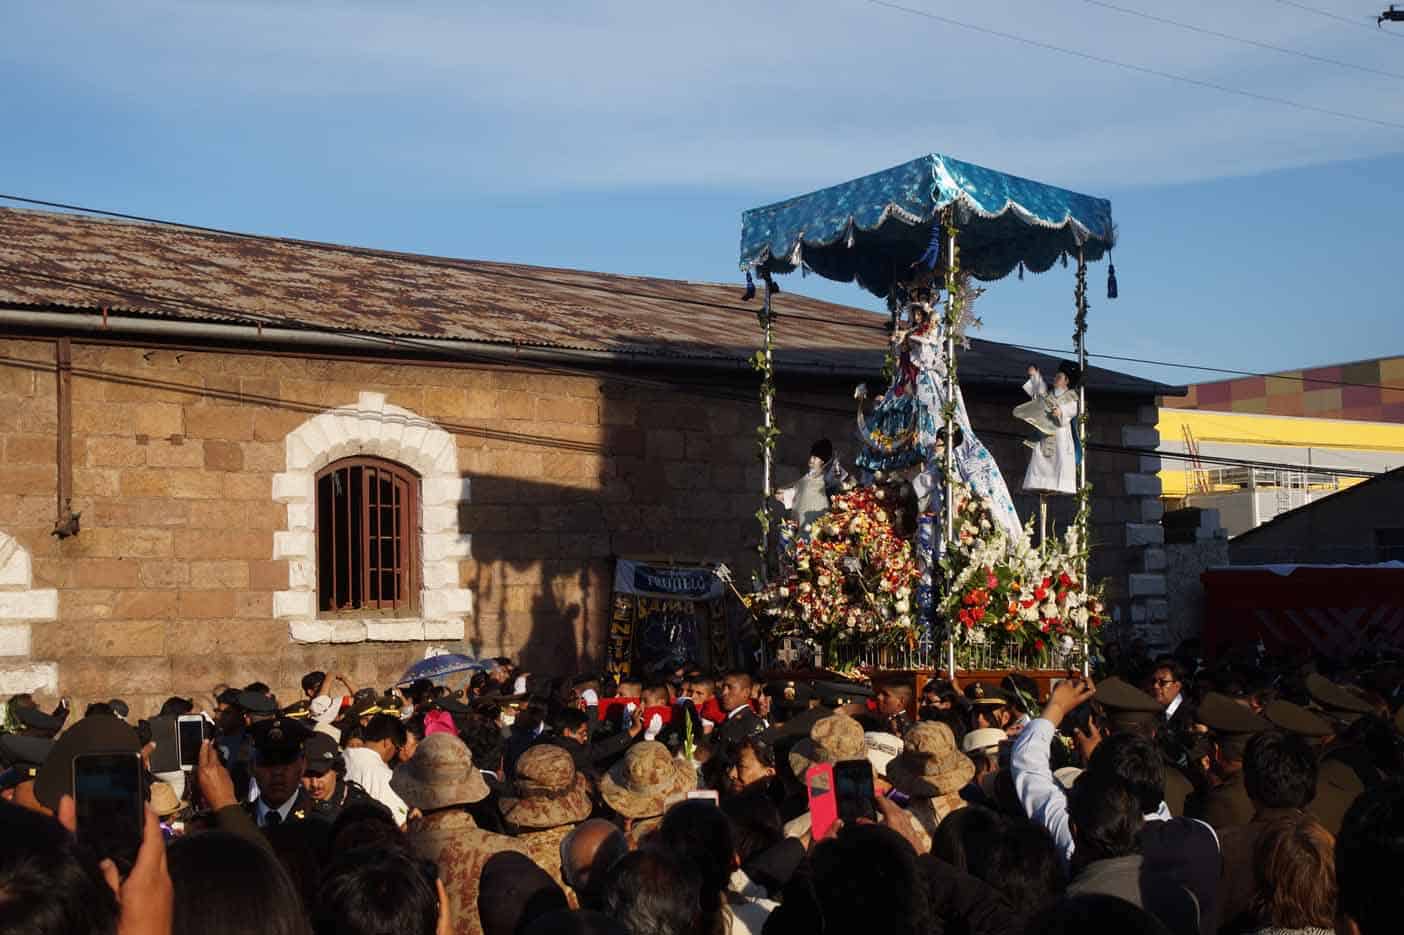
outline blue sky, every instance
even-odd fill
[[[0,8],[1,191],[222,227],[456,256],[739,283],[736,255],[741,210],[937,151],[1111,198],[1122,237],[1116,256],[1122,299],[1093,302],[1092,350],[1245,369],[1274,369],[1404,353],[1400,223],[1404,213],[1404,132],[1223,94],[1016,44],[858,0],[758,4],[357,2],[353,0],[129,0],[119,3],[17,0]],[[1404,125],[1404,80],[1306,61],[1172,28],[1077,0],[965,3],[911,0],[909,5],[999,30],[1194,78]],[[1339,24],[1271,0],[1162,4],[1125,0],[1122,6],[1404,75],[1404,38]],[[1069,346],[1071,274],[1056,269],[1041,277],[995,283],[982,301],[983,337],[1054,347]],[[875,308],[857,287],[789,277],[786,288]],[[1314,5],[1365,20],[1379,2],[1314,0]],[[1177,383],[1207,378],[1198,372],[1124,365],[1120,368]]]

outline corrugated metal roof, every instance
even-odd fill
[[[0,209],[0,305],[138,315],[190,321],[243,323],[402,338],[428,338],[510,346],[622,353],[648,358],[746,360],[759,342],[759,298],[743,302],[741,284],[708,284],[572,270],[433,257],[337,245],[27,210]],[[783,370],[874,373],[880,368],[886,337],[884,318],[871,312],[783,292],[777,298],[777,363]],[[963,380],[1022,383],[1024,367],[1039,356],[994,342],[977,341],[960,357]],[[1088,385],[1149,395],[1174,390],[1138,378],[1094,368]]]

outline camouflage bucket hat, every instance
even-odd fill
[[[620,815],[632,819],[652,818],[663,815],[668,797],[692,791],[696,785],[696,775],[691,767],[675,760],[664,744],[654,741],[644,741],[631,746],[625,757],[616,764],[601,781],[600,790],[605,802]]]
[[[473,804],[487,797],[490,791],[473,761],[466,745],[457,736],[441,733],[432,735],[420,743],[412,757],[396,769],[390,783],[391,789],[411,808],[417,808],[424,812],[455,805]]]
[[[547,742],[531,747],[516,762],[514,783],[517,797],[503,799],[502,814],[508,823],[521,829],[542,830],[580,822],[589,817],[592,811],[589,782],[576,768],[571,754],[563,748]]]
[[[973,762],[957,748],[955,737],[948,726],[940,722],[923,722],[910,729],[905,737],[903,753],[892,760],[888,767],[888,779],[897,788],[908,795],[919,798],[930,798],[957,792],[973,779],[976,770]]]
[[[817,763],[832,763],[851,760],[863,760],[868,758],[868,750],[862,726],[853,718],[843,713],[836,713],[816,721],[810,730],[809,737],[798,742],[789,755],[789,763],[795,777],[803,782],[808,769]]]

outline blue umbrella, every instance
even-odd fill
[[[410,666],[399,681],[396,686],[407,685],[419,679],[440,680],[449,675],[471,671],[489,671],[493,665],[492,660],[480,660],[463,654],[445,653],[420,660]]]

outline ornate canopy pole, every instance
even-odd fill
[[[1088,582],[1090,543],[1090,511],[1091,507],[1090,488],[1087,481],[1087,435],[1088,415],[1086,405],[1086,385],[1087,355],[1086,345],[1087,317],[1089,309],[1087,286],[1087,267],[1084,250],[1079,247],[1075,292],[1075,321],[1074,346],[1081,375],[1078,384],[1078,416],[1076,425],[1077,439],[1081,458],[1077,461],[1076,476],[1078,495],[1078,510],[1076,522],[1078,528],[1079,544],[1082,551],[1081,582],[1085,592]],[[1083,677],[1090,675],[1090,652],[1089,623],[1084,619],[1082,639]]]
[[[947,216],[941,219],[946,237],[946,302],[942,353],[945,370],[945,398],[944,417],[946,442],[943,448],[944,473],[946,481],[944,496],[944,541],[946,549],[952,548],[956,540],[955,514],[956,510],[955,497],[956,473],[953,442],[956,436],[956,400],[957,384],[955,346],[955,336],[961,315],[963,299],[959,283],[959,264],[957,230],[951,217]],[[947,620],[947,661],[949,677],[954,678],[956,673],[954,626]]]
[[[764,587],[768,577],[767,562],[770,524],[769,501],[772,490],[773,460],[775,440],[779,433],[774,421],[774,403],[775,387],[773,377],[774,317],[772,309],[772,295],[776,290],[770,276],[766,274],[764,278],[764,293],[762,306],[758,314],[763,336],[762,348],[752,357],[752,365],[761,375],[759,394],[763,420],[757,431],[763,469],[762,476],[762,501],[755,515],[760,526],[760,538],[757,548],[759,559],[759,582]]]

